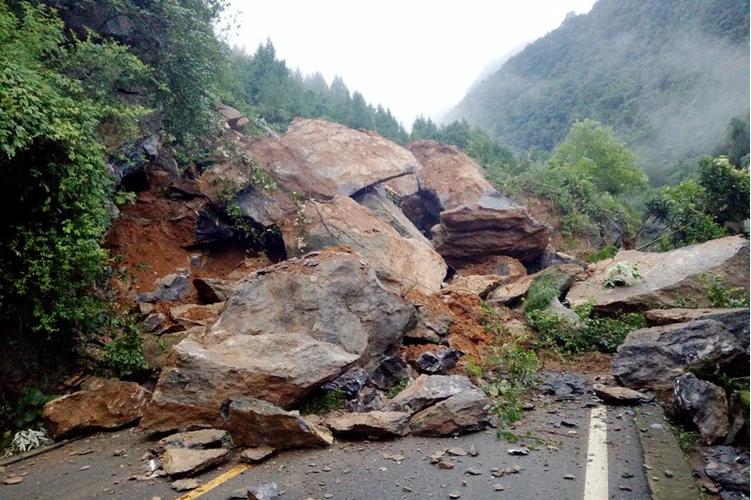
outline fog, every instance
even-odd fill
[[[229,14],[240,28],[226,32],[227,41],[252,53],[261,42],[271,38],[279,57],[286,60],[288,67],[298,68],[304,73],[321,72],[329,82],[336,75],[342,76],[350,90],[360,91],[369,102],[389,108],[406,127],[410,127],[415,117],[420,114],[436,118],[459,101],[487,66],[515,49],[521,44],[543,35],[559,26],[569,12],[584,13],[589,11],[595,0],[530,0],[523,2],[470,0],[459,2],[417,0],[408,2],[391,0],[369,3],[334,0],[319,2],[284,0],[253,3],[231,0]]]

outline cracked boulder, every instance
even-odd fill
[[[226,426],[232,436],[234,442],[240,446],[252,447],[267,446],[277,449],[324,447],[334,443],[330,432],[323,427],[309,422],[296,412],[288,412],[266,401],[253,398],[244,398],[230,401],[225,404]]]
[[[707,290],[713,279],[720,279],[725,287],[749,290],[749,242],[741,236],[731,236],[681,248],[664,253],[641,252],[633,250],[621,251],[615,257],[596,264],[592,267],[593,274],[586,281],[576,282],[566,297],[572,308],[591,302],[596,312],[614,314],[619,312],[642,311],[658,308],[676,308],[687,302],[696,307],[711,307],[710,298]],[[619,262],[627,262],[635,266],[643,279],[637,280],[630,286],[603,287],[610,266]]]
[[[366,207],[347,197],[336,197],[328,202],[306,201],[302,212],[280,226],[288,255],[293,256],[330,247],[345,245],[360,254],[363,259],[375,268],[379,278],[386,284],[397,290],[408,290],[414,288],[423,293],[431,293],[440,289],[448,268],[443,259],[421,235],[404,234],[380,219]],[[412,224],[405,219],[404,224]]]
[[[748,317],[739,317],[741,324],[733,321],[722,323],[714,319],[706,319],[642,329],[630,332],[612,359],[612,372],[620,384],[635,389],[648,388],[661,391],[671,391],[676,378],[688,372],[710,375],[717,367],[731,374],[748,372]]]
[[[436,250],[447,259],[452,266],[460,266],[463,260],[475,260],[484,256],[508,255],[527,263],[541,256],[549,244],[551,231],[549,227],[532,219],[525,208],[498,192],[482,175],[479,166],[465,154],[454,147],[427,140],[412,142],[408,147],[423,166],[418,173],[419,192],[402,201],[403,210],[419,229],[432,234]]]
[[[281,334],[296,335],[335,345],[352,355],[359,365],[369,367],[376,365],[383,355],[392,351],[400,342],[405,332],[414,324],[415,308],[401,297],[385,288],[376,276],[375,270],[355,254],[336,250],[329,250],[299,259],[294,259],[256,271],[237,284],[212,332],[226,331],[232,336],[276,335]]]
[[[389,402],[389,407],[400,408],[414,413],[434,404],[449,398],[464,391],[469,391],[477,389],[465,375],[426,375],[421,375],[398,394]]]
[[[222,403],[228,398],[242,396],[262,398],[284,407],[292,406],[321,385],[335,378],[357,360],[359,356],[347,352],[335,344],[314,339],[309,336],[292,333],[249,335],[231,335],[223,333],[212,335],[201,341],[189,338],[174,346],[172,366],[163,367],[154,395],[144,414],[140,427],[151,433],[179,430],[201,425],[219,427],[223,424],[220,413]]]
[[[729,430],[728,401],[724,390],[714,384],[698,379],[693,373],[686,373],[675,380],[673,390],[673,407],[678,415],[691,421],[699,431],[706,445],[710,445],[719,441],[727,435]]]
[[[363,189],[391,180],[409,176],[421,167],[411,152],[371,131],[356,130],[321,119],[296,118],[284,134],[280,136],[271,134],[255,140],[246,142],[245,149],[248,154],[273,176],[282,190],[286,192],[298,192],[305,196],[320,199],[330,199],[336,196],[351,196]]]
[[[477,387],[459,392],[413,415],[410,421],[410,427],[413,434],[427,436],[447,436],[470,432],[476,432],[497,424],[496,419],[490,414],[491,400]]]

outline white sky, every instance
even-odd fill
[[[329,83],[336,74],[342,76],[350,91],[360,91],[368,102],[388,107],[408,129],[418,114],[437,117],[457,103],[486,66],[520,45],[533,40],[558,27],[568,12],[584,13],[589,11],[595,0],[465,0],[461,1],[385,0],[362,2],[339,0],[275,0],[253,1],[231,0],[231,11],[236,14],[240,28],[229,34],[228,41],[253,53],[260,42],[270,38],[277,50],[277,57],[285,59],[289,68],[299,68],[305,74],[320,71]]]

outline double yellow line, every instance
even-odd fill
[[[184,495],[178,498],[178,500],[193,500],[199,497],[220,485],[242,473],[251,467],[247,464],[241,464],[232,468],[208,482],[204,484]]]

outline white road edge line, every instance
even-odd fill
[[[607,423],[606,422],[607,411],[605,406],[597,406],[591,410],[588,442],[585,486],[583,500],[604,500],[609,498],[608,477]]]

